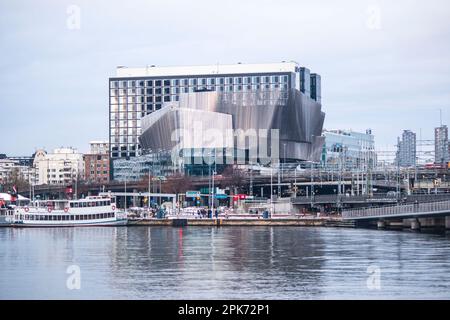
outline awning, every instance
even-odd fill
[[[10,194],[6,193],[0,193],[0,199],[7,201],[11,201],[12,196]],[[18,195],[18,200],[21,201],[27,201],[28,199],[28,201],[31,199],[21,196],[22,195]]]

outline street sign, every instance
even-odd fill
[[[200,196],[200,192],[198,191],[186,191],[186,197],[188,197],[195,198]]]
[[[217,199],[227,199],[228,197],[228,195],[224,194],[216,194],[215,197]]]

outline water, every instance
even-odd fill
[[[89,228],[38,228],[22,229],[0,228],[0,299],[244,299],[401,299],[450,299],[450,236],[408,232],[349,229],[285,227],[193,227],[183,228],[161,227],[145,227]],[[70,275],[65,272],[70,265],[80,266],[80,289],[69,290],[66,283]]]

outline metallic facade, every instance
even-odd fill
[[[325,115],[321,108],[321,104],[298,90],[293,88],[284,90],[237,92],[199,92],[181,95],[178,102],[167,103],[162,109],[146,116],[141,120],[142,132],[139,141],[144,153],[161,152],[174,152],[181,156],[183,163],[197,163],[198,158],[205,155],[205,150],[214,151],[214,162],[227,164],[231,162],[245,163],[256,162],[268,165],[267,159],[261,159],[266,155],[271,157],[270,162],[279,161],[286,162],[303,160],[319,162],[324,139],[321,135]],[[252,139],[257,142],[256,146],[251,143]],[[278,135],[271,135],[275,130]]]
[[[264,91],[266,92],[295,89],[299,90],[312,99],[320,102],[321,88],[320,76],[313,74],[306,68],[301,68],[296,62],[283,62],[281,63],[257,64],[246,64],[191,66],[161,67],[149,66],[140,68],[118,67],[116,76],[109,79],[109,137],[110,147],[109,154],[111,159],[127,158],[141,155],[141,146],[137,138],[142,134],[141,119],[148,114],[160,110],[164,104],[171,102],[178,102],[182,94],[193,93],[199,90],[211,90],[220,93],[242,93]]]

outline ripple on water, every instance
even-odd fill
[[[18,298],[31,299],[62,298],[85,299],[329,299],[397,299],[401,298],[422,299],[450,299],[450,237],[431,234],[355,229],[279,227],[232,227],[222,228],[196,227],[183,228],[151,227],[120,228],[0,229],[0,299]],[[81,290],[68,290],[66,268],[74,264],[81,267]],[[368,267],[379,268],[380,289],[368,289]]]

